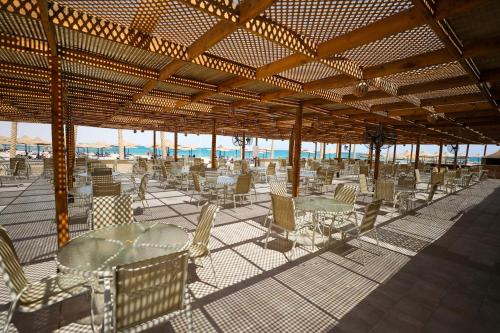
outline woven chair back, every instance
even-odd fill
[[[294,202],[292,197],[288,196],[283,196],[279,195],[271,194],[272,203],[273,219],[275,224],[286,230],[291,231],[295,230],[295,207]]]
[[[214,204],[207,203],[203,205],[201,211],[193,238],[193,244],[202,244],[208,246],[209,241],[211,232],[213,228],[216,216],[216,214],[220,209]]]
[[[376,220],[378,213],[379,213],[382,202],[382,200],[376,200],[372,202],[366,207],[365,214],[363,217],[360,227],[360,233],[362,233],[373,229],[375,225]]]
[[[334,199],[349,204],[354,204],[356,200],[356,196],[357,188],[356,186],[340,184],[335,188]]]
[[[113,182],[115,183],[99,184],[93,184],[92,187],[93,193],[93,197],[112,196],[117,196],[121,194],[121,183],[119,182]]]
[[[275,181],[277,182],[270,182],[270,193],[276,195],[287,196],[287,190],[286,183],[281,181],[281,182]]]
[[[244,194],[249,193],[249,192],[251,188],[251,175],[249,174],[243,174],[239,176],[238,177],[235,188],[235,194]]]
[[[98,229],[103,227],[131,223],[135,220],[133,218],[132,199],[130,195],[124,194],[126,195],[97,197],[93,198],[93,202],[92,217],[94,229]]]
[[[388,202],[394,202],[395,185],[393,181],[379,180],[377,180],[375,190],[375,198],[376,200],[380,199],[385,201]]]
[[[11,298],[14,299],[26,286],[29,282],[25,275],[12,242],[5,229],[0,226],[0,274],[2,275],[7,287]]]

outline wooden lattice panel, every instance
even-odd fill
[[[230,35],[225,39],[214,46],[208,51],[210,53],[223,58],[228,58],[252,67],[260,67],[288,56],[292,54],[293,52],[269,41],[257,37],[242,30],[239,30]]]
[[[297,81],[303,83],[312,81],[340,74],[340,72],[331,67],[324,64],[317,62],[313,62],[315,63],[310,63],[297,67],[291,69],[284,72],[280,73],[280,75],[291,80]]]
[[[325,41],[344,34],[368,24],[382,19],[407,9],[413,5],[410,0],[370,0],[366,1],[354,0],[338,0],[334,1],[322,0],[300,1],[302,0],[281,0],[269,8],[265,12],[265,16],[286,26],[300,35],[310,38],[317,43]]]
[[[324,92],[335,94],[341,96],[347,95],[351,95],[353,92],[353,85],[349,85],[349,86],[334,89],[322,90]],[[378,90],[372,86],[368,86],[368,91],[371,91]]]
[[[8,14],[8,12],[0,10],[0,31],[3,32],[14,35],[38,39],[45,39],[45,36],[42,25],[40,21],[33,20],[29,18],[15,15]],[[9,4],[5,7],[8,8]],[[2,5],[0,8],[4,7]]]
[[[377,65],[388,62],[405,58],[423,53],[437,50],[444,47],[443,43],[427,25],[408,30],[400,33],[341,53],[339,57],[353,61],[361,66],[365,67]]]
[[[213,106],[205,104],[199,103],[190,103],[181,108],[181,109],[193,111],[206,112],[211,112],[213,107]]]
[[[202,66],[194,64],[186,64],[179,70],[174,74],[177,76],[189,79],[206,82],[210,84],[217,85],[224,81],[225,81],[235,76],[229,73],[216,70],[208,69]]]
[[[152,96],[147,95],[138,100],[137,103],[149,105],[157,106],[165,108],[171,108],[175,106],[176,102],[175,100],[171,100]]]
[[[498,36],[500,33],[500,27],[498,23],[500,15],[500,8],[498,5],[498,0],[485,1],[475,8],[458,15],[453,16],[447,19],[460,38],[466,42],[472,42],[479,38],[479,39],[484,38],[487,36]]]
[[[188,46],[190,45],[214,25],[218,20],[214,17],[205,14],[191,7],[173,0],[169,0],[167,11],[162,17],[153,33],[156,36]]]
[[[184,86],[180,86],[173,84],[164,82],[160,82],[157,86],[156,89],[161,91],[174,93],[178,94],[191,95],[201,92],[201,90]]]
[[[269,92],[275,92],[281,90],[281,89],[277,87],[263,82],[256,81],[252,81],[240,87],[241,88],[248,91],[258,94]]]
[[[367,100],[366,103],[371,106],[376,105],[392,103],[401,102],[401,101],[399,98],[395,97],[386,97],[388,98],[383,98]]]
[[[142,91],[142,88],[113,82],[72,75],[64,75],[63,78],[65,82],[71,86],[84,89],[90,88],[97,89],[103,93],[114,94],[121,94],[130,95]]]
[[[56,2],[62,6],[67,6],[81,12],[96,16],[116,24],[131,26],[136,12],[140,9],[141,0],[108,0],[104,1],[96,0],[60,0]]]
[[[80,75],[87,77],[94,78],[99,80],[115,82],[133,86],[142,87],[149,81],[145,78],[140,77],[114,71],[99,68],[85,64],[75,62],[63,61],[62,64],[62,69],[64,73],[68,73]]]
[[[158,71],[169,63],[173,59],[164,55],[155,53],[139,48],[134,47],[124,44],[101,38],[97,38],[85,33],[58,27],[56,27],[56,34],[58,41],[62,47],[84,51],[98,55],[107,58],[137,66],[153,69]]]
[[[32,53],[24,52],[19,52],[1,48],[0,51],[0,61],[30,66],[42,68],[48,68],[48,61],[46,57],[42,55]]]
[[[459,62],[455,60],[455,62],[448,63],[416,69],[416,70],[400,73],[388,76],[383,78],[399,86],[406,85],[428,82],[436,80],[455,77],[467,74],[467,73]]]
[[[10,78],[17,79],[47,83],[49,79],[48,73],[46,70],[22,65],[2,63],[0,61],[0,77],[6,77]]]
[[[479,93],[481,92],[479,88],[475,85],[468,85],[466,86],[458,87],[449,89],[439,90],[432,91],[419,94],[415,94],[415,97],[422,99],[441,97],[453,96],[458,95],[475,93]]]

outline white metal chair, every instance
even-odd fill
[[[364,197],[368,196],[372,196],[373,198],[374,192],[375,191],[369,191],[366,175],[365,177],[365,174],[360,173],[362,174],[359,174],[359,186],[360,184],[359,191],[360,189],[359,194]]]
[[[134,219],[131,196],[127,194],[116,196],[105,196],[93,198],[92,212],[89,216],[89,220],[88,224],[90,229],[97,229],[108,226],[122,224],[133,223]]]
[[[243,175],[239,175],[236,183],[234,187],[229,190],[228,193],[233,198],[234,208],[236,208],[236,204],[237,198],[240,198],[240,205],[243,198],[244,200],[247,196],[251,206],[253,205],[253,204],[250,192],[251,188],[251,175],[249,174],[241,174]]]

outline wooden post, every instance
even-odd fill
[[[409,163],[410,165],[413,159],[413,144],[411,144],[411,148],[410,155]]]
[[[337,160],[340,161],[341,161],[342,157],[341,156],[342,152],[342,148],[341,144],[342,146],[341,138],[340,138],[338,143],[337,152]]]
[[[465,160],[464,165],[467,166],[467,162],[469,153],[469,144],[467,144],[466,149]]]
[[[420,143],[420,136],[417,136],[416,150],[415,153],[415,162],[414,169],[418,169],[419,161]]]
[[[483,157],[486,157],[487,149],[487,144],[485,144],[484,147]]]
[[[177,162],[178,160],[178,134],[177,129],[174,133],[174,161]]]
[[[246,143],[246,136],[244,132],[242,138],[241,156],[241,160],[245,160]]]
[[[369,163],[370,167],[372,166],[373,154],[373,142],[370,143],[369,152]]]
[[[303,112],[303,106],[304,105],[300,104],[296,111],[296,116],[294,130],[294,149],[293,168],[292,191],[292,197],[298,197],[299,193],[300,171],[300,163],[301,141],[302,118]]]
[[[394,142],[393,158],[393,164],[397,163],[396,162],[396,156],[397,144],[398,143]]]
[[[161,155],[162,159],[166,159],[167,153],[165,138],[165,132],[161,131],[160,132],[160,143]]]
[[[16,157],[17,143],[17,128],[18,123],[16,122],[11,122],[10,142],[10,144],[9,157],[12,158]]]
[[[212,169],[216,169],[216,122],[215,117],[212,121],[212,138],[211,157],[211,167]]]
[[[443,148],[443,143],[441,140],[439,147],[438,162],[437,160],[438,171],[442,170],[441,169],[442,152]]]
[[[153,130],[153,150],[154,150],[153,154],[153,158],[156,162],[157,157],[156,136],[156,130]]]
[[[352,159],[351,158],[351,144],[349,144],[348,155],[348,160]]]
[[[293,160],[294,150],[293,152],[294,146],[294,128],[292,128],[292,131],[289,142],[288,159],[288,165],[292,166],[293,164]]]
[[[73,189],[73,173],[75,161],[75,133],[72,118],[71,112],[67,106],[66,109],[66,146],[67,160],[66,158],[67,164],[67,171],[68,176],[67,178],[69,191]]]
[[[314,145],[315,145],[314,152],[314,160],[318,159],[317,158],[317,142],[315,142]]]
[[[119,159],[122,160],[125,158],[123,143],[123,134],[122,129],[118,129],[118,147]]]
[[[51,126],[52,132],[52,143],[53,171],[54,173],[53,180],[55,199],[56,222],[58,235],[58,246],[62,247],[69,241],[68,209],[66,179],[66,169],[64,133],[64,122],[63,95],[61,73],[61,66],[59,58],[53,55],[49,57],[49,68],[51,76],[51,92],[52,122]]]
[[[457,142],[456,147],[457,149],[455,150],[454,155],[454,160],[453,165],[454,169],[457,169],[457,161],[458,153],[459,145]]]
[[[380,158],[381,146],[378,144],[376,144],[375,147],[375,159],[374,174],[374,178],[373,176],[374,184],[378,178],[379,170]]]

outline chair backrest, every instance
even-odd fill
[[[113,178],[111,174],[107,174],[109,175],[92,175],[91,177],[92,183],[93,185],[98,184],[109,184],[113,182]]]
[[[150,175],[146,174],[142,176],[139,188],[138,195],[139,199],[141,200],[145,200],[147,198],[145,198],[149,176]]]
[[[340,184],[335,188],[334,198],[339,201],[350,204],[354,204],[356,201],[356,196],[357,188],[358,187],[350,185]]]
[[[266,175],[271,176],[277,175],[276,174],[276,164],[274,163],[269,163],[267,167],[266,174]]]
[[[377,180],[376,184],[375,193],[375,200],[379,199],[383,200],[387,202],[394,202],[395,185],[393,181]]]
[[[428,195],[427,199],[427,203],[430,203],[432,201],[435,194],[437,190],[438,184],[433,184],[431,187],[431,189]]]
[[[272,207],[274,224],[275,224],[286,230],[292,231],[296,229],[295,220],[295,205],[292,196],[283,196],[279,195],[271,194]]]
[[[213,170],[206,170],[205,173],[205,179],[207,183],[213,185],[217,184],[218,174],[218,172]]]
[[[379,213],[382,202],[382,200],[375,200],[369,204],[366,208],[365,211],[365,215],[364,215],[361,223],[359,229],[360,233],[362,233],[373,229],[375,225],[376,220],[378,213]]]
[[[359,169],[359,173],[362,174],[363,174],[367,177],[368,177],[369,169],[370,168],[366,165],[360,165]]]
[[[251,175],[249,174],[241,174],[243,175],[239,175],[236,183],[235,190],[235,194],[244,194],[249,193],[249,192],[251,188]]]
[[[431,175],[431,185],[439,184],[443,184],[443,177],[444,173],[440,172],[432,172]]]
[[[20,174],[20,168],[21,170],[20,165],[21,165],[19,161],[15,161],[15,162],[12,174],[14,176],[19,176]]]
[[[10,294],[11,299],[15,299],[23,289],[29,282],[25,275],[12,242],[5,229],[0,226],[0,274],[2,275]]]
[[[360,193],[365,194],[369,192],[366,177],[364,174],[359,174],[359,175]]]
[[[115,183],[99,184],[94,184],[92,185],[93,193],[93,197],[110,196],[117,196],[121,194],[121,183],[119,182],[113,182]]]
[[[184,251],[120,266],[117,266],[114,272],[114,285],[115,289],[113,315],[115,331],[131,328],[142,323],[148,322],[185,308],[185,300],[188,260],[188,253]]]
[[[107,226],[131,223],[134,222],[132,204],[132,199],[130,195],[124,194],[126,195],[112,196],[106,196],[93,198],[92,216],[93,228],[96,229]]]
[[[193,237],[193,244],[198,244],[200,243],[208,247],[211,232],[213,228],[216,214],[219,210],[218,206],[213,204],[207,203],[203,205],[198,219],[198,223]]]
[[[282,181],[277,181],[275,182],[270,182],[270,193],[272,194],[284,196],[287,196],[287,190],[286,183]]]
[[[200,177],[198,173],[193,171],[191,171],[191,176],[193,181],[194,189],[197,192],[202,192],[201,184],[200,181]]]
[[[292,183],[293,181],[293,170],[294,169],[291,168],[287,169],[287,181],[288,183]]]
[[[99,176],[108,175],[112,175],[112,170],[111,168],[99,166],[100,167],[94,167],[91,172],[91,176]]]
[[[25,157],[13,157],[15,158],[10,158],[10,169],[13,170],[14,170],[14,175],[16,175],[17,176],[21,170],[26,170],[26,168],[27,162]]]
[[[414,170],[416,182],[421,182],[421,178],[420,171],[419,169],[416,169]]]

